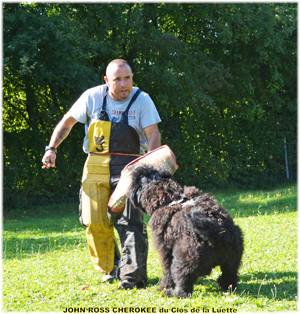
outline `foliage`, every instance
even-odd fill
[[[297,311],[297,185],[284,185],[268,191],[225,191],[215,193],[216,197],[244,232],[245,248],[242,265],[240,269],[240,282],[236,291],[227,293],[221,292],[214,283],[221,272],[217,267],[208,277],[198,279],[192,297],[187,299],[164,298],[157,288],[158,281],[161,276],[161,270],[158,255],[153,248],[151,238],[149,234],[150,245],[148,263],[148,279],[146,289],[127,291],[117,289],[118,281],[108,284],[101,284],[102,275],[97,273],[93,268],[86,242],[84,228],[79,224],[77,206],[74,202],[51,206],[40,206],[30,210],[18,209],[4,215],[3,240],[3,311],[24,312],[60,312],[70,307],[83,309],[108,307],[112,311],[114,307],[120,308],[129,307],[138,308],[155,307],[157,314],[161,307],[170,312],[182,313],[186,310],[197,309],[201,314],[206,307],[212,314],[212,309],[235,309],[239,312],[284,312]],[[150,220],[148,215],[146,221]]]
[[[160,126],[163,144],[168,144],[175,153],[180,167],[175,176],[182,183],[207,188],[230,187],[268,187],[276,182],[285,180],[285,166],[283,141],[295,142],[297,130],[297,3],[69,3],[3,3],[3,69],[4,199],[5,208],[11,208],[72,197],[77,197],[82,169],[85,157],[81,150],[84,128],[78,124],[59,148],[57,168],[47,171],[40,169],[44,146],[48,144],[53,129],[65,113],[84,90],[103,83],[107,63],[114,58],[125,58],[132,65],[135,83],[152,97],[162,118]]]

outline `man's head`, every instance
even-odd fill
[[[109,87],[109,95],[115,100],[125,100],[131,93],[133,86],[133,74],[130,65],[125,60],[121,59],[115,59],[109,63],[106,69],[106,75],[104,79],[106,83]]]

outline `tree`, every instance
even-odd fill
[[[13,4],[4,4],[4,67],[3,98],[4,156],[4,197],[8,197],[10,204],[19,201],[15,194],[26,194],[30,197],[45,196],[52,196],[70,190],[69,186],[73,185],[72,173],[78,175],[79,169],[72,169],[68,167],[66,173],[54,171],[46,175],[41,169],[41,160],[43,153],[43,148],[49,139],[53,129],[72,102],[89,86],[100,82],[97,70],[90,65],[90,56],[93,52],[93,47],[88,47],[86,38],[79,24],[68,20],[57,4],[33,4],[15,3]],[[80,136],[74,132],[69,140],[69,152],[66,145],[64,152],[64,159],[76,162],[83,159],[79,152],[74,158],[73,147],[80,152]],[[59,183],[58,176],[70,176],[69,180]],[[77,141],[77,145],[72,143]]]
[[[292,3],[93,3],[4,3],[3,8],[4,67],[3,90],[4,167],[4,203],[16,207],[23,200],[70,197],[76,195],[79,187],[82,167],[85,157],[81,151],[83,128],[78,125],[59,149],[57,168],[47,173],[41,170],[42,149],[47,143],[54,127],[69,108],[84,90],[103,83],[106,65],[113,59],[123,57],[132,65],[135,83],[152,97],[162,118],[161,128],[163,144],[168,144],[175,153],[180,167],[176,174],[177,179],[184,184],[193,184],[203,188],[265,186],[284,178],[283,138],[295,142],[297,122],[296,116],[297,6]]]

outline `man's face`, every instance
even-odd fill
[[[109,66],[107,74],[104,78],[106,82],[109,87],[109,93],[111,97],[115,100],[124,100],[128,98],[128,97],[131,93],[133,86],[133,74],[129,66],[125,65],[121,66],[121,67],[115,64]]]

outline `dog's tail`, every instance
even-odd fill
[[[238,229],[234,224],[231,218],[222,219],[222,217],[214,218],[208,216],[206,212],[199,206],[194,208],[190,211],[185,214],[186,221],[189,226],[192,233],[201,241],[206,241],[210,246],[215,247],[222,247],[233,243],[238,238],[240,233]]]

